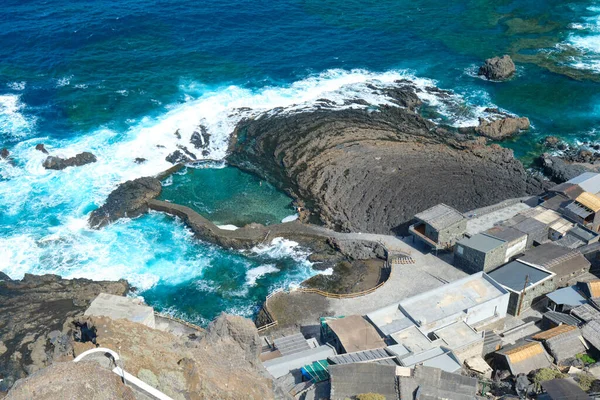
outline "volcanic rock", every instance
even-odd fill
[[[561,141],[558,137],[554,136],[546,136],[543,141],[543,145],[548,148],[557,148]]]
[[[49,154],[44,145],[45,144],[40,143],[36,145],[35,149],[45,154]]]
[[[545,153],[538,158],[537,162],[541,167],[544,174],[551,180],[556,183],[563,183],[585,172],[600,172],[600,166],[587,163],[574,161],[557,156],[552,155]]]
[[[148,160],[144,158],[138,158],[140,157],[136,158],[135,158],[134,162],[138,164],[141,164],[146,162]]]
[[[209,146],[210,142],[211,135],[209,134],[207,129],[203,125],[199,125],[200,132],[194,131],[191,136],[190,141],[196,149],[205,149]]]
[[[274,110],[256,119],[241,121],[236,128],[229,149],[228,162],[259,175],[303,202],[330,227],[348,231],[384,233],[405,231],[407,224],[416,213],[442,202],[464,211],[492,204],[505,199],[526,195],[528,191],[528,176],[521,163],[514,158],[511,150],[494,145],[488,147],[480,141],[470,141],[445,129],[440,129],[410,108],[379,106],[377,113],[367,109],[321,110],[297,113]],[[405,96],[411,97],[415,90],[407,85],[398,90],[408,91]]]
[[[10,157],[10,153],[7,148],[2,148],[0,151],[0,158],[4,159],[8,159],[9,155]]]
[[[129,284],[123,280],[117,282],[95,281],[84,279],[67,280],[55,275],[38,276],[26,274],[22,280],[0,280],[0,308],[2,317],[0,321],[0,358],[0,375],[3,379],[0,383],[0,392],[9,389],[15,381],[44,367],[54,361],[59,361],[70,356],[72,349],[70,342],[72,326],[72,319],[81,316],[96,296],[101,292],[118,295],[125,295],[129,290]]]
[[[5,400],[29,400],[33,398],[38,400],[75,399],[110,399],[137,400],[131,388],[122,383],[118,376],[108,369],[102,368],[97,362],[63,362],[54,364],[18,381],[8,394]]]
[[[502,57],[497,57],[491,58],[486,60],[484,65],[479,68],[478,75],[482,75],[491,80],[505,80],[511,77],[516,71],[515,65],[510,56],[506,55]]]
[[[83,152],[73,157],[66,159],[54,156],[47,157],[43,164],[44,168],[48,169],[57,170],[62,170],[68,167],[77,166],[82,166],[87,164],[96,162],[97,160],[96,156],[89,152]]]
[[[148,211],[147,201],[156,197],[161,194],[162,188],[160,180],[152,177],[143,177],[120,184],[108,197],[105,204],[91,213],[88,222],[92,228],[98,229],[121,218],[134,218]]]
[[[501,119],[489,120],[482,118],[479,119],[479,125],[475,128],[475,132],[480,135],[495,140],[501,140],[509,137],[523,130],[529,129],[530,125],[529,119],[525,117],[506,117]]]

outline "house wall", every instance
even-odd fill
[[[483,353],[484,340],[482,336],[481,340],[472,343],[456,349],[452,350],[459,360],[461,364],[466,360],[473,357],[482,357]]]
[[[467,223],[466,219],[463,219],[455,224],[438,232],[437,237],[437,243],[447,243],[454,244],[458,240],[463,237],[466,231]]]
[[[532,303],[536,302],[540,297],[557,289],[556,275],[551,278],[543,281],[534,286],[527,289],[524,295],[521,307],[521,313],[530,308]],[[518,316],[517,311],[519,304],[520,295],[511,291],[508,307],[508,313],[515,316]]]
[[[507,293],[501,296],[484,303],[476,305],[468,310],[465,322],[471,326],[473,326],[484,321],[488,324],[492,323],[495,321],[500,320],[506,317],[509,302],[510,294]]]
[[[504,244],[486,253],[480,251],[467,246],[457,244],[455,248],[454,265],[470,273],[474,273],[482,271],[487,272],[503,264],[505,260],[507,247],[507,243]],[[462,248],[462,255],[461,252],[460,248]]]
[[[519,239],[512,242],[508,243],[505,256],[505,260],[504,261],[505,263],[509,261],[511,257],[523,252],[526,248],[527,244],[527,236],[523,236],[523,237]]]

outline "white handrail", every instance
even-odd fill
[[[146,392],[152,396],[160,400],[173,400],[173,399],[155,388],[147,384],[118,366],[117,366],[111,371],[121,377],[126,382],[128,382],[136,386],[140,389]],[[97,353],[101,352],[110,354],[116,362],[121,359],[117,353],[110,349],[101,347],[88,350],[76,357],[72,362],[78,362],[92,353]]]

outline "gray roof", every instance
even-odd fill
[[[579,225],[574,226],[569,232],[569,234],[570,234],[586,242],[586,243],[598,236],[598,234],[588,229],[584,228]]]
[[[594,213],[593,211],[586,207],[574,201],[566,206],[565,205],[565,209],[582,218],[583,219],[587,218],[590,215]]]
[[[331,363],[336,364],[347,364],[361,362],[376,362],[380,364],[397,366],[399,364],[395,362],[395,355],[391,355],[382,348],[380,349],[376,349],[358,352],[350,353],[343,354],[329,357],[328,359]]]
[[[283,356],[290,354],[301,352],[310,349],[308,343],[302,334],[299,333],[294,335],[282,337],[274,340],[274,345],[278,349]]]
[[[543,317],[551,321],[557,325],[565,324],[567,325],[578,326],[581,322],[576,318],[571,315],[559,312],[553,311],[549,311],[545,313],[544,312]]]
[[[488,275],[497,282],[504,286],[509,288],[517,292],[521,292],[523,290],[526,278],[528,276],[528,287],[531,286],[544,279],[552,275],[550,273],[539,269],[516,260],[511,262],[492,271]]]
[[[528,234],[542,231],[546,229],[547,225],[533,218],[526,218],[521,221],[511,226],[520,231]]]
[[[585,339],[594,347],[598,350],[600,350],[600,320],[596,319],[586,323],[581,329],[582,334]]]
[[[461,364],[457,361],[456,357],[453,356],[451,352],[441,354],[424,361],[421,365],[428,367],[432,367],[440,369],[447,372],[452,373],[457,372],[461,370]]]
[[[571,314],[583,321],[586,322],[590,321],[594,319],[600,319],[600,312],[595,308],[589,304],[584,304],[571,310]]]
[[[542,387],[546,393],[546,398],[553,400],[589,400],[592,398],[582,390],[573,378],[567,378],[563,379],[555,379],[548,381],[541,382]]]
[[[509,242],[515,241],[520,239],[527,235],[525,233],[511,227],[505,226],[497,226],[489,229],[486,233],[504,241]]]
[[[560,246],[571,249],[575,249],[585,245],[585,243],[575,236],[570,233],[572,232],[567,232],[567,234],[558,240],[554,241],[553,243]]]
[[[565,182],[555,186],[549,189],[550,192],[556,192],[565,195],[565,198],[569,198],[574,199],[585,191],[578,185],[573,183]]]
[[[584,191],[589,192],[595,194],[600,192],[600,174],[591,172],[586,172],[576,177],[571,179],[566,183],[570,183],[579,185]]]
[[[573,272],[581,272],[581,270],[589,268],[590,264],[584,256],[577,250],[566,248],[553,243],[546,243],[527,251],[519,260],[539,266],[541,266],[555,273],[560,276],[564,276],[569,275]]]
[[[398,399],[398,395],[396,387],[396,366],[382,365],[374,363],[352,363],[354,364],[333,365],[329,366],[329,371],[331,378],[331,391],[330,396],[331,400],[344,400],[348,398],[354,398],[355,395],[366,393],[377,393],[383,395],[386,400],[394,400]]]
[[[448,205],[441,203],[415,215],[415,218],[427,223],[437,230],[440,230],[451,226],[465,219],[464,215]]]
[[[558,335],[545,341],[545,345],[549,352],[553,357],[557,363],[566,359],[574,357],[578,354],[587,351],[581,340],[581,333],[579,329],[574,329],[572,330]]]
[[[313,362],[326,359],[331,356],[335,355],[335,350],[331,347],[327,345],[288,355],[272,359],[264,362],[263,365],[273,377],[278,378],[285,375],[291,371],[302,367]]]
[[[540,204],[541,207],[552,210],[558,211],[567,204],[566,203],[577,197],[577,195],[581,194],[584,190],[579,189],[579,191],[575,197],[567,196],[560,194],[558,194]]]
[[[577,291],[575,286],[568,287],[562,288],[555,291],[546,295],[549,299],[558,305],[578,306],[586,303],[585,298]]]
[[[521,373],[527,374],[531,371],[542,368],[546,368],[552,365],[550,357],[545,350],[542,344],[538,342],[522,342],[509,346],[507,346],[495,353],[505,357],[506,360],[511,373],[515,376]]]
[[[416,398],[415,396],[418,389],[420,400],[440,400],[444,399],[461,400],[472,400],[476,398],[477,384],[477,379],[446,372],[439,369],[425,366],[418,366],[415,369],[412,377],[399,377],[400,399],[407,399],[411,400]]]
[[[481,252],[486,253],[490,251],[503,245],[505,241],[489,235],[484,233],[480,233],[468,238],[466,238],[459,241],[459,244],[473,249]]]

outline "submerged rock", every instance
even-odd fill
[[[87,164],[96,162],[97,160],[96,156],[89,152],[84,152],[77,155],[66,159],[54,156],[47,157],[43,164],[44,168],[48,169],[57,170],[62,170],[68,167],[77,166],[82,166]]]
[[[200,132],[194,131],[190,139],[191,144],[197,149],[205,149],[209,146],[210,142],[211,135],[209,134],[207,129],[203,125],[199,125]]]
[[[147,159],[145,158],[138,158],[140,157],[134,159],[134,161],[135,163],[140,164],[147,162]]]
[[[231,164],[256,173],[303,202],[330,227],[348,231],[385,233],[404,232],[414,214],[442,202],[464,211],[492,204],[508,198],[524,196],[530,187],[527,173],[520,162],[514,158],[511,150],[466,139],[462,136],[438,127],[408,107],[379,106],[376,113],[367,109],[321,110],[298,113],[272,112],[255,119],[242,121],[236,128],[230,146],[228,160]],[[397,89],[406,92],[404,97],[410,99],[415,90],[407,84]]]
[[[479,125],[475,128],[475,132],[480,135],[495,140],[501,140],[514,135],[521,131],[526,130],[530,128],[530,122],[528,118],[524,117],[506,117],[501,119],[489,120],[482,118],[479,119]]]
[[[513,61],[509,55],[505,55],[502,57],[494,57],[486,60],[484,65],[479,68],[478,75],[484,76],[488,79],[493,80],[505,80],[511,77],[516,71],[515,65]]]
[[[10,155],[10,153],[8,149],[6,148],[2,148],[0,151],[0,158],[3,159],[8,159]]]
[[[177,150],[170,154],[165,158],[166,161],[171,163],[175,165],[176,164],[184,164],[193,161],[197,159],[196,155],[188,150],[185,146],[178,145],[179,150]]]
[[[134,218],[148,211],[147,201],[156,197],[161,194],[162,188],[160,180],[152,177],[143,177],[134,180],[128,181],[119,185],[108,197],[105,204],[91,213],[87,223],[93,228],[98,229],[121,218]]]
[[[49,153],[46,149],[44,144],[40,143],[36,145],[35,149],[45,154],[49,154]]]

